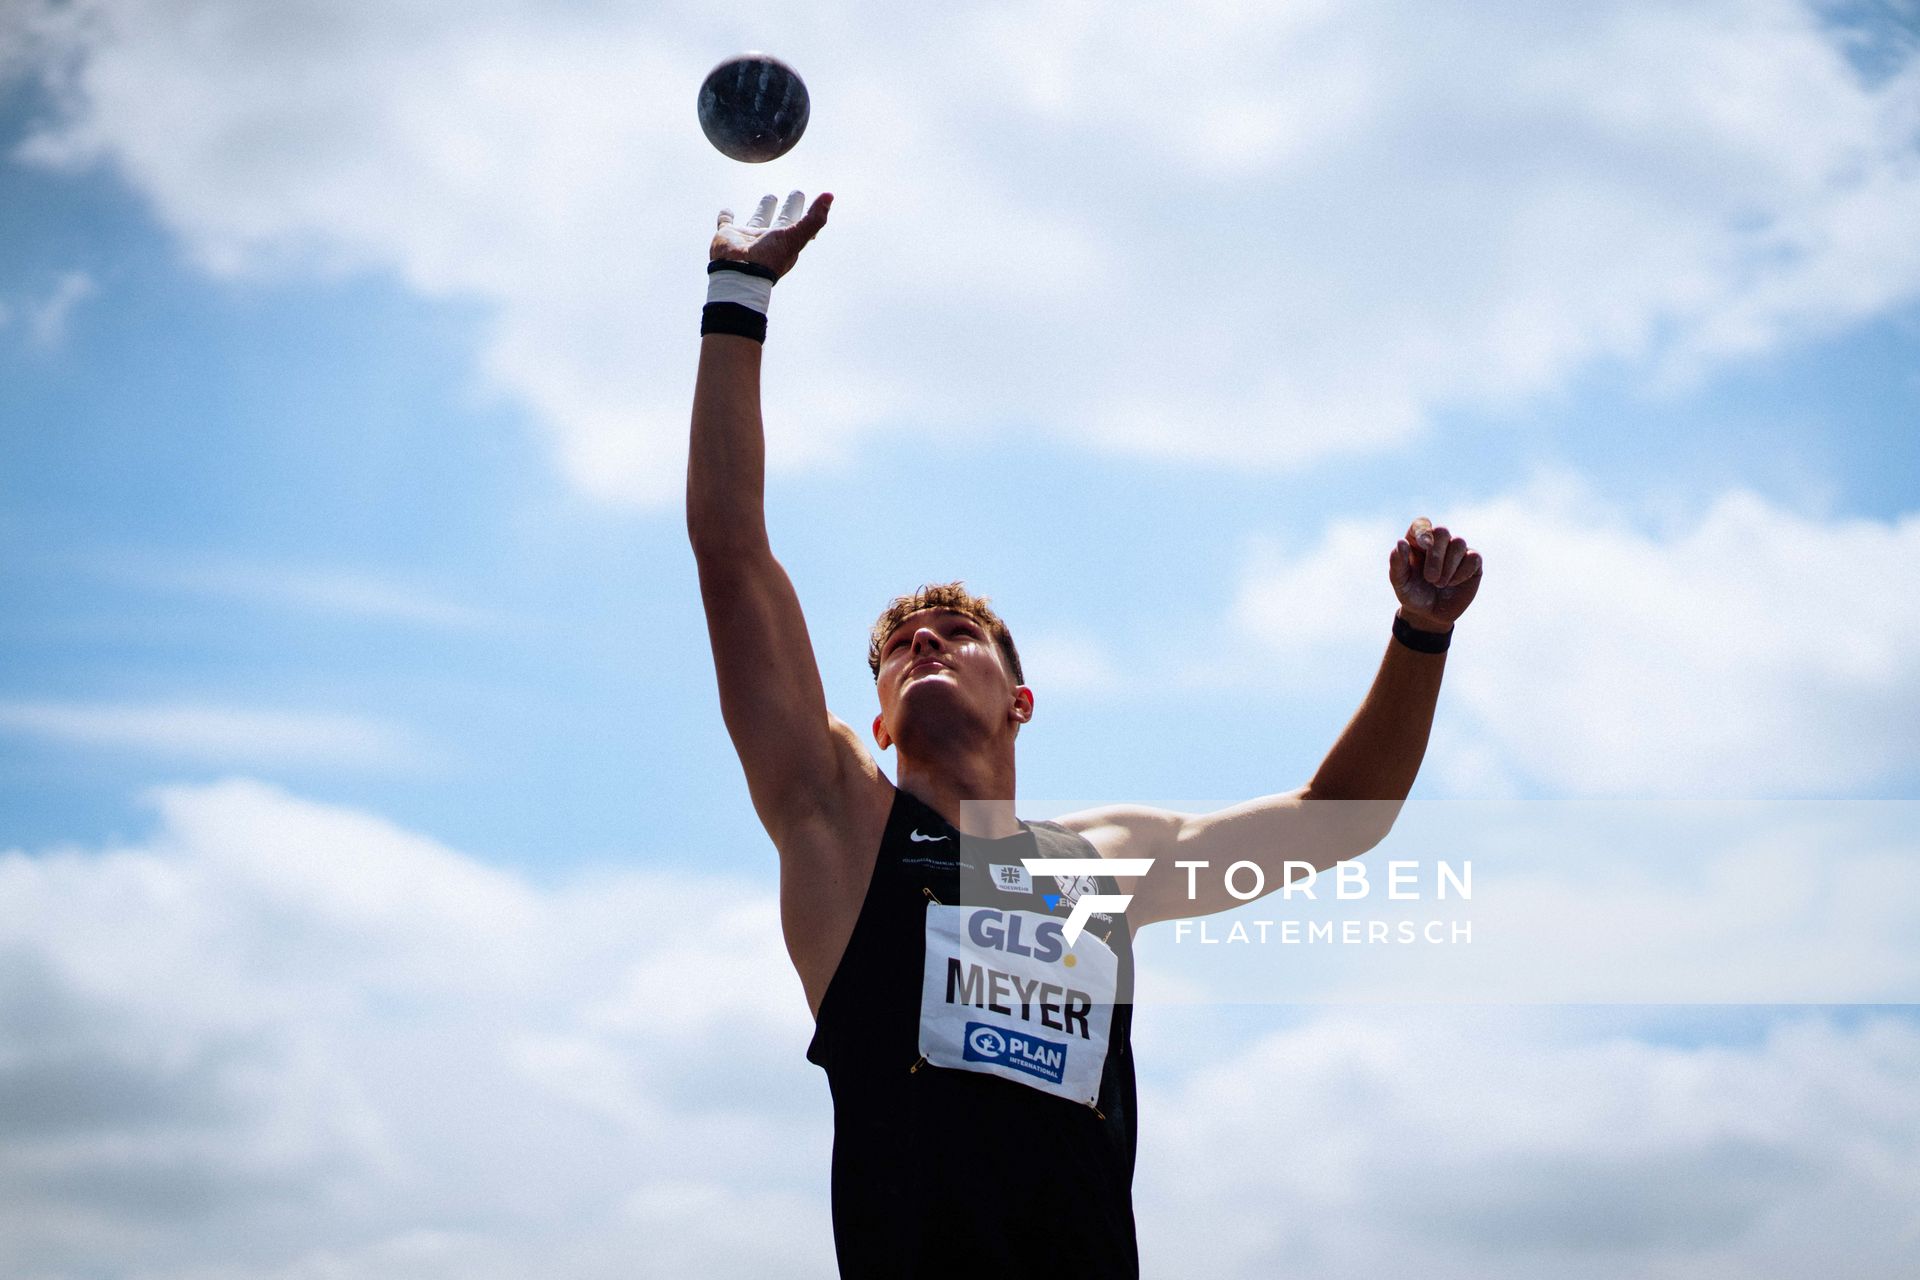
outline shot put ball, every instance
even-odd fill
[[[722,62],[706,76],[698,95],[698,116],[705,136],[721,152],[732,159],[750,163],[768,162],[786,153],[799,141],[808,123],[810,106],[807,90],[799,75],[782,60],[761,53],[747,53]]]

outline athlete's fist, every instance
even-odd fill
[[[820,194],[802,216],[804,194],[793,190],[775,217],[776,196],[766,194],[745,226],[735,225],[731,209],[721,209],[710,247],[710,260],[744,261],[767,267],[781,277],[792,268],[800,251],[825,225],[833,198],[829,192]]]
[[[1415,519],[1390,555],[1389,577],[1400,603],[1399,614],[1413,627],[1433,631],[1447,631],[1472,602],[1482,578],[1482,557],[1444,527],[1435,527],[1425,516]]]

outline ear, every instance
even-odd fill
[[[1034,708],[1034,696],[1032,690],[1025,686],[1016,686],[1014,693],[1013,717],[1017,723],[1025,724],[1031,720]]]
[[[891,748],[893,744],[885,729],[883,715],[877,713],[872,722],[872,733],[877,744],[881,750],[886,750]]]

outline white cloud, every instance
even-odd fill
[[[304,801],[253,781],[156,790],[159,827],[137,844],[0,856],[0,1270],[13,1274],[111,1274],[165,1280],[469,1277],[832,1274],[826,1195],[831,1126],[825,1085],[800,1055],[811,1025],[782,949],[770,884],[612,870],[542,887],[364,813]],[[1253,1035],[1232,1009],[1141,1012],[1143,1142],[1136,1196],[1147,1274],[1340,1276],[1393,1270],[1392,1258],[1419,1257],[1434,1276],[1795,1275],[1839,1261],[1850,1276],[1902,1276],[1920,1243],[1913,1150],[1920,1134],[1920,1035],[1909,1020],[1788,1015],[1751,1042],[1664,1046],[1591,1030],[1589,1016],[1542,1011],[1346,1011],[1313,1016],[1287,1033]]]
[[[36,302],[27,312],[28,331],[34,344],[44,350],[53,350],[64,343],[73,309],[97,292],[97,285],[86,272],[71,271],[61,274],[46,297]]]
[[[1837,791],[1857,794],[1913,776],[1920,741],[1920,603],[1887,575],[1920,555],[1920,513],[1891,520],[1824,518],[1791,510],[1744,491],[1725,492],[1688,520],[1650,521],[1566,478],[1545,478],[1518,492],[1434,514],[1487,556],[1485,585],[1460,627],[1443,696],[1443,745],[1472,749],[1460,781],[1526,777],[1564,792],[1734,796]],[[1243,634],[1288,659],[1300,680],[1363,681],[1376,660],[1392,605],[1384,557],[1405,526],[1402,517],[1337,521],[1302,555],[1266,554],[1249,570],[1232,613]]]
[[[678,491],[703,243],[714,207],[793,185],[840,195],[832,226],[776,300],[769,368],[769,444],[776,461],[828,458],[875,429],[944,435],[993,421],[1056,430],[1098,446],[1279,467],[1408,440],[1441,407],[1508,403],[1559,387],[1598,361],[1682,377],[1875,315],[1920,291],[1920,180],[1911,59],[1876,77],[1857,71],[1814,10],[1782,0],[1565,9],[1516,4],[1444,9],[1407,4],[1244,6],[1067,5],[941,13],[936,24],[852,3],[763,16],[752,35],[809,74],[815,100],[811,133],[791,157],[747,172],[708,151],[692,120],[693,87],[740,31],[684,10],[632,11],[505,0],[460,8],[94,0],[41,23],[40,55],[64,106],[22,153],[43,163],[113,163],[211,270],[383,269],[426,295],[479,299],[495,309],[482,375],[550,428],[561,467],[589,493],[666,502]]]
[[[421,763],[426,751],[406,728],[377,718],[330,712],[291,712],[184,702],[131,704],[15,700],[0,703],[0,731],[35,736],[72,745],[133,751],[173,758],[232,765],[313,764],[359,768],[406,768]]]
[[[1095,637],[1082,632],[1052,631],[1017,638],[1023,673],[1039,697],[1054,693],[1106,693],[1119,688],[1124,683],[1120,670],[1108,646]]]
[[[1348,886],[1322,876],[1310,897],[1267,896],[1221,917],[1154,927],[1141,937],[1140,964],[1154,979],[1142,1001],[1295,1005],[1315,1003],[1590,1004],[1905,1004],[1920,1001],[1920,838],[1920,806],[1910,801],[1714,801],[1635,800],[1615,796],[1571,801],[1415,801],[1400,812],[1390,837],[1345,871],[1365,880]],[[1236,853],[1214,851],[1200,881],[1221,877]],[[1437,870],[1443,860],[1466,888],[1448,892]]]
[[[0,328],[8,327],[17,320],[21,323],[27,342],[35,349],[46,353],[56,350],[65,343],[71,318],[75,308],[98,292],[98,285],[87,272],[74,270],[60,273],[43,294],[16,299],[13,303],[0,302]],[[4,57],[0,57],[0,72],[4,72]]]
[[[1145,1274],[1330,1277],[1400,1273],[1410,1257],[1435,1280],[1648,1277],[1906,1276],[1920,1258],[1920,1173],[1910,1155],[1920,1134],[1920,1035],[1909,1020],[1866,1021],[1850,1031],[1813,1017],[1786,1018],[1753,1045],[1689,1047],[1559,1035],[1537,1011],[1334,1014],[1260,1041],[1163,1089],[1145,1089],[1138,1197],[1154,1206],[1156,1231],[1142,1233]]]
[[[49,36],[61,28],[63,16],[50,0],[22,0],[0,8],[0,77],[9,77],[31,72],[39,62],[54,53]]]
[[[423,590],[418,585],[355,570],[239,562],[182,563],[133,551],[94,561],[90,567],[99,574],[155,590],[187,592],[297,608],[315,612],[463,631],[486,630],[496,633],[515,624],[503,615]]]
[[[719,879],[622,873],[543,890],[364,813],[305,802],[256,782],[158,789],[159,831],[138,846],[0,857],[0,1099],[0,1272],[34,1274],[88,1270],[155,1277],[631,1275],[636,1264],[674,1273],[830,1275],[824,1200],[829,1146],[824,1096],[799,1058],[809,1023],[768,896]],[[694,1008],[689,983],[709,960],[730,964]],[[685,996],[679,1015],[646,1000],[645,981]]]

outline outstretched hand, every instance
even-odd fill
[[[1432,631],[1447,631],[1471,603],[1481,583],[1482,557],[1444,527],[1434,527],[1427,517],[1416,518],[1390,555],[1389,577],[1400,603],[1400,614],[1411,626]]]
[[[824,227],[833,198],[830,193],[821,193],[801,216],[805,198],[802,191],[792,191],[775,217],[776,196],[766,194],[745,226],[735,225],[732,209],[721,209],[710,247],[710,260],[743,261],[766,267],[782,277],[793,267],[801,250]]]

